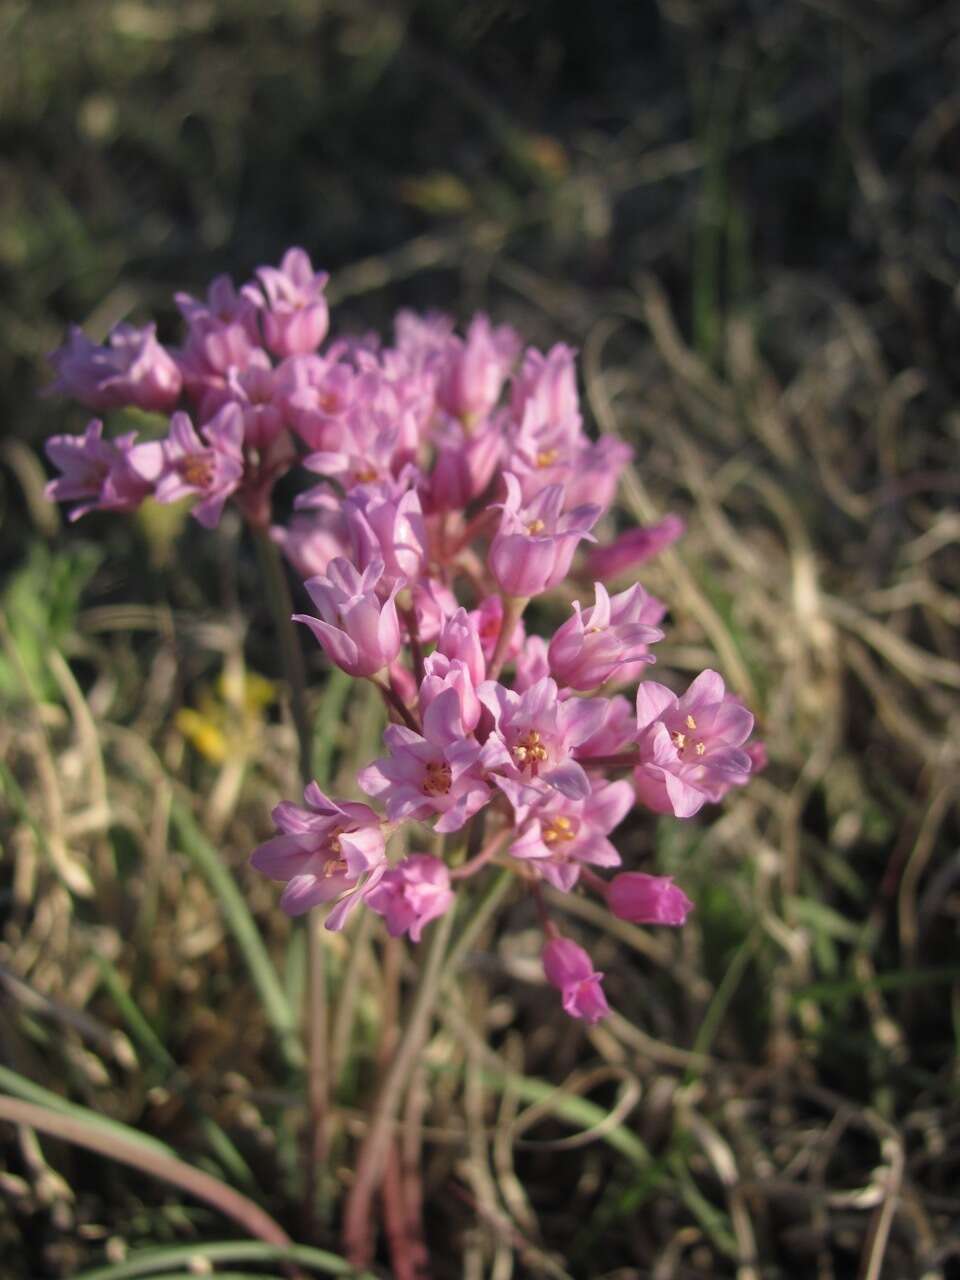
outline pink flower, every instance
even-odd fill
[[[381,561],[386,569],[381,591],[395,581],[415,581],[423,569],[427,552],[427,534],[420,499],[415,489],[400,490],[396,484],[382,483],[358,486],[351,491],[343,504],[343,512],[354,551],[353,560],[362,569],[375,560]]]
[[[450,660],[461,660],[469,670],[474,686],[478,686],[486,679],[486,661],[479,628],[475,618],[460,606],[445,620],[437,638],[437,652]],[[500,597],[492,597],[487,599],[500,603]]]
[[[707,802],[717,802],[732,786],[746,784],[753,764],[749,755],[741,748],[753,728],[753,716],[735,696],[727,694],[722,678],[712,670],[701,672],[680,699],[664,686],[651,682],[640,683],[637,696],[637,723],[640,760],[633,773],[638,800],[657,813],[672,813],[678,817],[691,817]]]
[[[606,895],[608,906],[616,917],[638,924],[657,924],[675,926],[682,926],[694,905],[669,876],[653,876],[638,872],[627,872],[616,875],[607,887]]]
[[[571,506],[588,501],[606,511],[614,501],[622,474],[633,458],[633,448],[624,442],[609,435],[604,435],[596,442],[588,443],[575,454],[570,474],[566,480],[566,504]]]
[[[329,324],[328,307],[323,291],[329,277],[326,273],[314,273],[310,258],[302,248],[293,247],[285,252],[280,268],[260,267],[256,273],[268,302],[261,312],[264,337],[268,348],[281,358],[314,352],[326,336]],[[246,296],[260,298],[251,287]]]
[[[561,991],[563,1007],[569,1016],[581,1019],[592,1025],[610,1012],[601,984],[603,973],[595,971],[589,956],[584,950],[571,940],[557,937],[547,943],[542,954],[542,959],[545,975],[549,983]]]
[[[324,359],[314,355],[296,356],[285,361],[278,370],[278,377],[284,388],[287,415],[293,428],[310,448],[316,450],[334,450],[339,448],[343,427],[360,394],[362,383],[354,369],[347,363],[337,360],[328,352]]]
[[[504,777],[499,784],[513,805],[518,836],[508,849],[512,856],[529,861],[542,877],[560,891],[569,892],[579,880],[581,864],[604,867],[620,866],[621,858],[615,847],[606,837],[619,824],[634,805],[634,791],[628,782],[593,781],[591,792],[582,800],[572,800],[554,790],[521,785]]]
[[[231,369],[244,369],[252,362],[264,358],[256,322],[256,309],[251,301],[236,289],[228,276],[222,274],[212,282],[203,303],[184,293],[175,294],[175,300],[188,326],[187,341],[176,357],[187,391],[198,400],[200,417],[205,418],[215,412],[226,400],[226,377]]]
[[[606,699],[607,709],[605,717],[599,728],[577,747],[577,758],[589,767],[591,757],[613,755],[625,750],[636,739],[636,713],[634,705],[625,697],[619,694]]]
[[[68,517],[72,522],[92,510],[133,511],[152,491],[152,481],[145,479],[134,468],[131,460],[139,446],[135,446],[136,433],[129,433],[114,440],[103,439],[103,422],[95,419],[87,425],[83,436],[59,435],[49,438],[45,447],[47,455],[63,474],[47,483],[45,495],[49,501],[77,501]]]
[[[329,492],[325,503],[318,502],[308,513],[294,515],[285,526],[271,526],[271,535],[302,579],[324,574],[333,559],[345,556],[349,549],[349,541],[342,511],[342,502]]]
[[[576,381],[575,352],[563,344],[556,344],[546,355],[531,347],[525,353],[521,367],[514,379],[511,398],[511,411],[517,423],[528,431],[547,425],[555,429],[562,429],[568,438],[575,438],[580,434],[581,419]]]
[[[459,693],[453,688],[445,688],[431,701],[424,714],[422,735],[401,725],[388,725],[382,737],[391,754],[362,770],[358,777],[361,790],[385,803],[390,820],[412,819],[422,821],[439,814],[435,827],[438,832],[458,831],[489,799],[491,792],[479,769],[481,749],[476,740],[466,735],[462,721]]]
[[[78,327],[71,327],[66,343],[49,357],[58,376],[45,393],[69,395],[95,412],[132,405],[150,412],[166,412],[175,405],[180,395],[182,381],[180,372],[174,360],[156,340],[156,326],[151,324],[140,329],[121,323],[113,329],[105,346],[98,346],[90,342]]]
[[[595,586],[595,605],[582,613],[579,602],[573,602],[574,615],[556,632],[549,646],[550,670],[560,684],[582,691],[596,688],[615,675],[627,663],[649,663],[655,661],[646,647],[663,638],[663,632],[644,620],[649,600],[639,583],[611,599],[602,584],[597,582]]]
[[[388,931],[394,938],[408,932],[412,941],[419,942],[424,927],[449,909],[454,899],[447,867],[439,858],[424,854],[411,854],[385,873],[375,888],[364,895],[368,907],[385,918]]]
[[[495,420],[470,433],[458,422],[451,421],[434,432],[433,439],[436,450],[436,457],[427,487],[429,498],[429,509],[433,511],[462,510],[484,493],[493,477],[503,449],[503,434]]]
[[[444,689],[453,688],[458,696],[462,724],[465,731],[470,734],[476,729],[482,710],[468,664],[458,659],[449,659],[438,650],[427,657],[425,664],[425,677],[419,689],[419,705],[424,714],[433,701]]]
[[[501,630],[503,617],[503,601],[499,595],[484,597],[477,609],[470,611],[467,615],[479,638],[485,662],[489,663],[493,657]],[[505,660],[508,662],[515,658],[521,649],[525,638],[525,629],[521,619],[516,625],[512,634]]]
[[[487,415],[497,403],[504,380],[519,350],[520,342],[518,335],[508,326],[492,327],[487,316],[478,313],[473,319],[467,332],[466,341],[453,337],[448,339],[436,389],[437,402],[445,411],[467,423],[479,420]]]
[[[267,362],[265,366],[252,360],[244,370],[230,370],[227,379],[226,394],[240,406],[244,424],[244,438],[246,446],[260,450],[269,447],[285,428],[286,422],[283,388],[275,370]]]
[[[760,738],[744,745],[744,750],[751,760],[751,776],[755,775],[766,769],[769,762],[768,749],[765,741]]]
[[[508,596],[527,598],[540,594],[561,581],[568,572],[575,549],[581,539],[590,537],[589,531],[600,515],[599,506],[585,505],[563,514],[564,492],[560,485],[551,485],[540,492],[527,507],[522,508],[520,489],[517,478],[506,472],[504,478],[507,490],[500,527],[491,544],[488,563],[501,591]]]
[[[594,547],[588,552],[586,569],[591,576],[606,581],[638,567],[680,538],[685,530],[685,522],[676,514],[669,514],[656,524],[632,529],[621,535],[610,545]]]
[[[395,315],[394,324],[395,349],[411,369],[419,370],[429,367],[435,367],[442,359],[447,349],[455,324],[453,317],[439,312],[432,312],[422,315],[404,308]]]
[[[325,477],[336,478],[346,491],[361,485],[392,481],[408,456],[404,449],[399,425],[394,421],[378,415],[365,415],[355,412],[341,424],[336,448],[319,450],[306,456],[303,466]],[[301,494],[294,505],[301,506],[309,504],[309,494]]]
[[[374,887],[387,868],[380,818],[365,804],[330,800],[313,781],[304,791],[305,808],[284,801],[272,811],[278,834],[258,847],[250,857],[251,865],[272,879],[287,882],[279,905],[291,916],[302,914],[313,906],[338,900],[325,923],[329,930],[339,930],[361,896]]]
[[[305,586],[321,616],[294,615],[294,619],[309,627],[331,661],[353,676],[372,676],[387,667],[400,654],[401,638],[394,598],[400,584],[394,584],[385,601],[381,601],[376,589],[384,573],[383,561],[372,561],[362,574],[347,559],[339,557],[331,561],[325,574],[306,581]]]
[[[421,577],[411,587],[412,610],[415,617],[418,637],[422,643],[430,643],[436,640],[448,617],[457,610],[457,599],[447,585],[438,579]],[[403,621],[402,633],[409,642],[407,619],[405,614]]]
[[[557,685],[552,679],[544,678],[520,694],[494,681],[486,681],[479,688],[478,695],[493,717],[493,729],[484,746],[483,764],[492,772],[527,783],[537,780],[555,788],[571,799],[583,799],[590,793],[590,784],[582,766],[573,759],[572,752],[599,728],[606,714],[606,700],[573,698],[566,701],[559,700]]]
[[[544,678],[550,676],[548,657],[548,647],[546,641],[540,635],[531,635],[526,637],[522,647],[516,658],[515,669],[512,685],[515,692],[522,693]]]
[[[238,406],[229,403],[201,430],[205,443],[199,437],[186,413],[178,412],[171,418],[169,434],[165,441],[140,446],[132,460],[142,476],[156,475],[155,499],[161,503],[171,503],[190,496],[199,496],[201,500],[193,507],[192,514],[204,527],[213,528],[218,524],[226,499],[237,490],[244,476],[243,439],[243,418]]]

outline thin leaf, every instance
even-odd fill
[[[179,800],[174,799],[171,808],[171,820],[181,846],[205,877],[219,900],[226,920],[239,947],[264,1006],[265,1012],[279,1039],[287,1063],[297,1069],[303,1065],[303,1051],[297,1035],[295,1016],[247,903],[217,851],[201,831],[193,817]]]
[[[85,1272],[76,1276],[73,1280],[137,1280],[141,1277],[168,1273],[170,1269],[185,1263],[188,1268],[202,1261],[213,1264],[224,1262],[269,1262],[292,1263],[323,1274],[349,1276],[359,1280],[373,1280],[368,1273],[357,1273],[339,1256],[307,1246],[280,1247],[257,1242],[222,1241],[190,1245],[177,1245],[139,1251],[121,1263]],[[216,1272],[221,1279],[224,1273]]]
[[[46,1107],[0,1095],[0,1119],[19,1125],[26,1125],[59,1139],[81,1146],[136,1169],[142,1173],[170,1183],[186,1193],[209,1204],[238,1224],[249,1234],[271,1244],[287,1247],[292,1243],[279,1224],[255,1203],[223,1182],[175,1157],[158,1152],[133,1132],[128,1136],[105,1132],[102,1126]]]

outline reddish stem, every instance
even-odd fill
[[[512,637],[526,607],[529,598],[525,597],[503,596],[503,611],[499,636],[488,671],[488,679],[493,680],[497,679],[504,664]]]
[[[513,829],[508,827],[494,835],[481,850],[478,854],[458,867],[450,868],[449,873],[451,880],[461,880],[471,877],[479,871],[499,853],[513,833]]]
[[[385,703],[397,713],[404,724],[416,733],[421,734],[421,727],[399,695],[389,682],[372,675],[371,680],[379,690],[384,699]]]
[[[406,624],[409,637],[414,670],[418,689],[423,682],[425,674],[424,658],[415,607],[400,611]]]
[[[636,766],[639,761],[639,750],[608,755],[588,756],[576,756],[577,762],[586,768],[595,767],[607,769],[632,768]]]

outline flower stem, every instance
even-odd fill
[[[322,914],[314,909],[307,920],[308,950],[308,1069],[307,1086],[310,1123],[305,1145],[305,1165],[303,1213],[305,1233],[308,1237],[313,1233],[318,1186],[328,1158],[327,1125],[329,1082],[327,1068],[328,1027],[326,981],[326,959]],[[265,524],[253,524],[252,528],[262,577],[289,686],[292,713],[298,739],[300,775],[305,785],[312,781],[312,727],[307,703],[305,670],[299,638],[291,617],[293,608],[285,571],[279,551]]]
[[[368,677],[380,692],[387,706],[393,709],[398,715],[402,723],[415,732],[420,734],[420,726],[409,710],[396,690],[391,683],[388,676],[385,680],[377,676]]]
[[[523,614],[529,599],[525,597],[503,596],[503,612],[500,630],[493,656],[487,674],[490,680],[496,680],[504,664],[513,634]]]
[[[496,833],[475,856],[458,866],[450,869],[449,873],[451,880],[457,880],[469,878],[478,872],[492,859],[499,853],[513,833],[513,828],[509,828]]]
[[[260,571],[274,623],[275,630],[290,691],[291,709],[298,740],[300,773],[305,785],[312,779],[312,731],[307,703],[305,669],[298,635],[291,618],[293,607],[285,571],[278,548],[270,537],[268,527],[251,525],[257,552]]]
[[[436,923],[408,1021],[381,1088],[366,1137],[359,1153],[354,1183],[347,1201],[344,1219],[344,1245],[353,1266],[366,1266],[372,1257],[374,1240],[372,1201],[383,1174],[390,1145],[392,1127],[405,1085],[423,1045],[444,974],[444,958],[452,931],[455,914],[451,909]]]

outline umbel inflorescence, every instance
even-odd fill
[[[277,833],[251,855],[254,867],[285,885],[280,906],[293,915],[323,904],[328,929],[339,929],[359,904],[383,916],[390,933],[419,940],[426,923],[453,909],[458,890],[493,863],[512,868],[537,899],[545,935],[543,966],[569,1014],[593,1022],[608,1012],[599,974],[581,946],[559,934],[538,891],[542,881],[565,893],[581,887],[600,896],[615,915],[640,924],[682,925],[692,904],[671,878],[630,871],[603,877],[622,862],[610,835],[635,806],[685,819],[745,782],[763,762],[763,743],[749,741],[754,718],[713,670],[703,671],[680,696],[647,675],[667,607],[636,583],[611,596],[603,582],[628,573],[683,532],[676,516],[587,550],[578,580],[594,581],[593,594],[548,638],[524,631],[526,603],[571,582],[571,564],[615,499],[619,477],[633,451],[615,437],[590,438],[584,429],[571,348],[525,349],[517,332],[477,314],[461,337],[448,316],[398,313],[390,347],[370,337],[330,339],[325,283],[300,248],[238,290],[226,276],[213,281],[205,300],[176,295],[187,330],[181,348],[158,343],[154,327],[118,326],[100,347],[75,330],[52,359],[58,377],[52,387],[98,413],[129,406],[170,415],[167,438],[140,442],[133,433],[108,438],[98,418],[79,436],[53,436],[46,451],[62,474],[48,485],[48,496],[73,503],[71,519],[95,509],[129,512],[150,496],[161,504],[192,496],[196,520],[213,528],[229,500],[255,531],[269,531],[305,584],[315,612],[296,615],[336,666],[379,685],[390,712],[381,757],[362,769],[356,781],[371,803],[329,797],[311,782],[300,805],[284,801],[273,810]],[[274,511],[274,483],[298,465],[323,478],[299,494],[290,516]],[[402,845],[448,849],[390,857],[391,837],[408,826]]]

